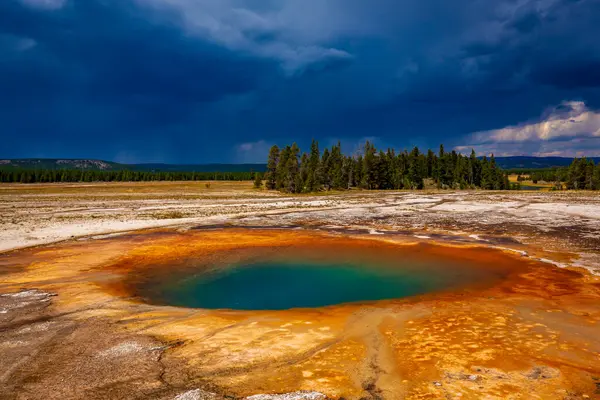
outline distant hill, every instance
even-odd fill
[[[0,159],[0,168],[41,169],[72,169],[95,170],[111,170],[120,169],[121,164],[107,161],[90,159],[32,159]]]
[[[106,171],[117,170],[148,171],[179,172],[264,172],[267,164],[172,164],[154,163],[126,164],[94,159],[31,159],[0,159],[0,168],[5,169],[69,169],[92,170],[102,170]],[[546,157],[512,156],[510,157],[496,157],[497,164],[504,169],[537,169],[569,166],[574,158],[560,157]],[[600,157],[591,157],[596,164],[600,163]]]
[[[147,171],[180,172],[263,172],[266,170],[266,164],[175,164],[148,163],[138,164],[124,164],[101,160],[89,159],[35,159],[0,159],[0,168],[5,169],[70,169],[111,171],[118,170]]]
[[[572,162],[574,158],[564,157],[542,157],[520,156],[511,156],[509,157],[496,157],[496,162],[502,169],[537,169],[569,166]],[[588,157],[588,159],[592,159],[597,165],[600,161],[600,157]]]

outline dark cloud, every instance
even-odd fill
[[[600,2],[593,0],[404,1],[320,0],[6,0],[0,3],[0,120],[4,146],[2,157],[46,156],[115,158],[140,161],[194,162],[232,161],[262,154],[270,144],[296,140],[305,147],[313,136],[325,143],[337,139],[351,147],[368,136],[383,144],[400,147],[415,145],[428,146],[465,144],[471,133],[517,126],[537,117],[550,106],[573,100],[583,101],[591,111],[600,108],[600,24]],[[579,151],[588,141],[573,144]]]
[[[21,35],[36,42],[34,48],[23,50],[2,67],[3,82],[7,89],[27,88],[26,79],[35,79],[30,86],[37,92],[70,96],[80,96],[82,101],[130,102],[134,107],[157,103],[174,104],[186,108],[195,103],[213,101],[224,95],[243,93],[255,89],[261,77],[274,72],[268,62],[236,54],[213,44],[193,40],[185,36],[179,29],[152,24],[140,18],[139,14],[114,2],[78,1],[59,13],[43,13],[20,9],[14,6],[3,10],[1,24],[11,35]],[[8,21],[12,21],[14,25],[12,30]]]

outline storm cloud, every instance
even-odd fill
[[[600,3],[596,0],[459,0],[455,1],[267,0],[7,0],[0,3],[0,119],[3,141],[1,157],[90,157],[134,162],[155,161],[182,163],[260,161],[270,145],[296,141],[305,148],[313,137],[326,144],[340,139],[349,153],[366,137],[375,138],[380,145],[401,147],[473,146],[482,152],[599,155],[598,135],[565,127],[560,121],[565,112],[594,119],[600,106]],[[537,134],[545,122],[553,131],[547,137]]]

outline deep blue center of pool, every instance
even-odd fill
[[[464,285],[483,278],[482,274],[472,270],[467,270],[449,265],[445,268],[426,264],[404,267],[400,264],[396,266],[376,266],[353,263],[334,264],[325,262],[264,261],[251,264],[235,265],[217,269],[208,273],[204,272],[173,279],[154,287],[152,297],[161,303],[176,306],[213,309],[257,310],[278,310],[294,308],[312,308],[352,302],[365,302],[379,300],[401,298]]]

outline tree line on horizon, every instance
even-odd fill
[[[167,172],[139,171],[122,170],[112,171],[88,170],[66,169],[27,169],[23,170],[19,169],[0,169],[0,182],[7,183],[46,183],[63,182],[67,183],[80,182],[126,182],[149,181],[250,181],[254,178],[255,173],[251,171],[245,172],[181,172],[177,171]]]
[[[553,183],[555,188],[560,189],[564,188],[568,190],[600,190],[600,164],[595,165],[594,160],[584,157],[580,158],[575,158],[569,167],[560,167],[548,169],[534,170],[514,170],[513,172],[519,175],[518,180],[524,182],[527,178],[535,183],[542,182]]]
[[[397,154],[393,148],[385,152],[376,149],[372,143],[365,144],[362,154],[354,156],[343,156],[340,144],[327,148],[321,154],[318,141],[312,141],[310,153],[300,154],[300,150],[296,144],[280,148],[274,145],[269,152],[266,174],[250,171],[242,172],[203,172],[157,171],[54,169],[40,169],[0,168],[0,183],[105,182],[168,181],[250,181],[254,179],[254,187],[261,187],[265,179],[267,189],[296,193],[308,193],[323,190],[341,190],[353,188],[372,189],[422,189],[426,186],[431,187],[457,189],[479,188],[492,190],[519,189],[520,183],[509,183],[507,173],[496,164],[494,156],[478,158],[473,150],[468,157],[454,151],[446,152],[442,144],[436,153],[430,150],[423,154],[416,146],[411,152],[404,151]],[[600,190],[600,163],[596,166],[593,160],[584,157],[574,159],[569,167],[538,169],[511,169],[509,173],[527,176],[535,183],[539,181],[554,183],[554,189],[583,190]]]
[[[313,139],[309,153],[302,153],[296,143],[280,148],[275,145],[270,150],[267,162],[267,171],[262,178],[255,177],[255,187],[261,187],[263,178],[267,189],[295,193],[309,193],[324,190],[344,190],[352,188],[372,189],[424,189],[426,179],[434,183],[437,188],[463,189],[478,188],[493,190],[506,190],[517,187],[509,182],[508,175],[496,164],[494,156],[478,158],[473,150],[469,157],[453,151],[447,153],[442,144],[436,154],[430,149],[425,154],[416,147],[411,150],[398,153],[393,149],[377,150],[373,144],[367,141],[361,154],[357,156],[345,156],[342,152],[340,143],[326,149],[321,154],[318,142]]]

